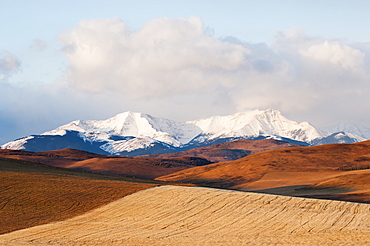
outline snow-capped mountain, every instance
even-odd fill
[[[59,127],[54,130],[43,133],[42,135],[65,135],[67,130],[80,132],[82,138],[83,138],[87,141],[108,141],[113,142],[132,141],[125,139],[119,140],[111,140],[112,136],[124,136],[137,138],[141,138],[140,144],[146,145],[148,142],[153,142],[158,141],[172,146],[177,147],[187,143],[200,133],[200,129],[191,123],[178,122],[162,118],[153,117],[147,114],[129,112],[125,112],[108,119],[99,121],[95,120],[77,120],[65,125]],[[133,145],[138,144],[136,140],[131,142]],[[109,148],[106,145],[105,148]],[[118,146],[117,143],[114,145]]]
[[[337,143],[353,143],[366,140],[360,137],[354,135],[350,133],[342,132],[337,132],[327,135],[324,136],[324,137],[316,139],[310,143],[313,145],[319,145]]]
[[[307,122],[298,123],[294,121],[289,120],[282,115],[278,110],[269,109],[265,111],[258,110],[243,112],[228,116],[215,116],[208,118],[189,122],[199,127],[207,139],[224,138],[254,137],[263,136],[278,136],[304,142],[310,142],[317,138],[322,138],[321,134],[311,125]]]
[[[128,112],[122,113],[106,120],[77,120],[42,134],[29,136],[1,145],[2,149],[23,149],[33,151],[40,151],[65,148],[75,148],[97,153],[129,155],[151,154],[180,151],[196,147],[243,138],[251,139],[268,138],[283,139],[289,141],[297,141],[309,144],[322,144],[321,140],[338,142],[351,141],[355,138],[341,135],[334,136],[324,135],[307,122],[298,123],[287,119],[277,110],[269,109],[264,111],[258,110],[249,111],[226,116],[215,116],[199,120],[184,122],[178,122],[167,119],[154,117],[147,114]]]
[[[342,123],[334,126],[326,127],[321,130],[325,132],[329,135],[330,134],[341,132],[347,133],[345,134],[349,136],[349,137],[354,138],[358,141],[363,141],[367,139],[370,139],[370,128],[367,127],[361,124]]]

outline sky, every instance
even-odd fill
[[[106,119],[124,111],[141,112],[178,121],[194,120],[215,115],[227,115],[249,110],[273,108],[279,110],[290,120],[307,121],[318,128],[344,123],[360,124],[370,127],[369,101],[370,83],[370,1],[364,0],[344,1],[339,0],[311,1],[296,0],[224,1],[204,1],[200,0],[174,1],[77,0],[49,1],[0,0],[1,11],[0,16],[0,144],[32,134],[39,134],[78,119]]]

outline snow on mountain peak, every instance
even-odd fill
[[[221,137],[256,137],[262,135],[269,136],[276,135],[289,138],[300,141],[304,141],[308,142],[313,140],[313,139],[321,137],[314,127],[307,123],[298,123],[294,121],[291,121],[284,117],[278,110],[270,109],[264,111],[260,110],[247,111],[226,116],[215,116],[208,118],[190,122],[201,128],[204,134],[209,135],[210,139]]]
[[[344,132],[349,136],[358,140],[359,141],[363,141],[367,139],[370,139],[370,128],[363,126],[365,125],[359,124],[346,123],[342,123],[340,124],[328,127],[322,128],[322,131],[327,135],[334,134],[332,133],[339,132]]]
[[[124,112],[106,120],[98,121],[94,124],[96,128],[105,129],[111,129],[112,132],[118,135],[130,136],[134,136],[147,135],[145,134],[151,135],[155,130],[150,124],[147,119],[143,114],[139,113],[128,112]]]
[[[85,137],[91,138],[97,140],[109,140],[112,135],[139,137],[148,137],[171,145],[177,147],[190,141],[200,133],[200,129],[197,127],[188,123],[178,122],[162,118],[158,118],[151,116],[148,114],[136,113],[128,111],[117,115],[106,120],[77,120],[57,128],[51,131],[43,133],[43,135],[65,135],[67,130],[82,132]]]
[[[26,141],[34,138],[33,136],[29,136],[24,138],[19,139],[6,143],[5,144],[0,146],[0,149],[13,149],[20,150],[25,149],[24,144],[28,142]]]
[[[105,120],[76,120],[40,135],[30,136],[10,142],[1,146],[1,148],[20,149],[28,148],[35,149],[42,145],[49,146],[49,141],[53,141],[61,146],[86,146],[87,150],[95,147],[94,151],[113,154],[123,154],[136,151],[143,153],[150,150],[163,151],[176,148],[187,148],[194,146],[205,145],[223,139],[247,138],[251,139],[259,137],[274,138],[286,138],[312,144],[320,144],[336,142],[361,141],[370,138],[370,129],[351,125],[343,125],[331,128],[332,132],[342,132],[346,134],[326,135],[320,132],[307,122],[299,123],[288,119],[282,115],[280,111],[273,109],[261,110],[257,109],[224,116],[217,116],[186,122],[179,122],[163,118],[154,117],[148,114],[132,112],[123,112]],[[59,144],[61,138],[65,139]],[[54,137],[56,135],[62,137]]]
[[[112,154],[115,154],[124,151],[129,152],[134,150],[147,148],[151,146],[153,146],[156,141],[150,138],[146,137],[138,137],[131,139],[127,140],[113,141],[107,143],[101,146],[100,148]]]

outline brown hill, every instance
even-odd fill
[[[0,178],[1,182],[0,187],[0,234],[20,229],[47,223],[68,219],[109,203],[132,193],[159,185],[152,181],[89,173],[83,173],[65,169],[52,167],[40,164],[12,159],[0,158]]]
[[[335,195],[344,194],[341,199],[370,202],[370,184],[368,180],[370,173],[367,169],[370,168],[370,141],[366,141],[361,143],[349,144],[335,144],[307,147],[298,147],[286,149],[271,150],[254,154],[238,160],[213,164],[189,169],[158,178],[158,180],[188,182],[196,184],[209,186],[245,190],[256,190],[276,194],[281,194],[329,198]],[[361,187],[350,182],[351,179],[360,179],[364,181]],[[344,195],[350,191],[352,195]],[[334,182],[334,180],[339,180],[342,182]],[[303,189],[299,189],[307,186],[311,186]]]
[[[93,158],[106,157],[105,155],[101,155],[88,152],[80,150],[72,149],[65,149],[49,151],[41,152],[34,152],[19,150],[0,149],[0,156],[2,157],[21,160],[24,160],[32,162],[44,164],[52,166],[61,167],[71,164],[75,162]]]
[[[252,140],[243,139],[230,142],[223,143],[202,147],[192,149],[180,152],[163,154],[153,155],[148,155],[148,157],[160,158],[181,157],[198,157],[206,159],[212,162],[222,162],[234,160],[242,158],[251,154],[268,150],[284,148],[293,147],[299,147],[300,145],[272,139]]]
[[[131,157],[107,156],[74,149],[67,149],[39,152],[32,152],[20,150],[0,150],[0,156],[13,159],[24,160],[48,165],[57,167],[78,169],[84,171],[90,171],[111,174],[115,174],[145,178],[154,178],[166,175],[186,169],[209,164],[215,162],[238,159],[250,154],[266,150],[290,147],[297,146],[297,144],[292,144],[281,141],[271,139],[255,140],[240,140],[203,147],[177,153],[147,156]]]
[[[152,158],[141,158],[122,157],[118,158],[94,158],[76,162],[70,165],[64,167],[73,169],[103,173],[124,175],[145,178],[154,178],[182,170],[202,165],[210,164],[210,162],[204,159],[189,157],[178,157],[162,159]]]
[[[57,167],[77,169],[84,171],[90,171],[111,174],[115,174],[145,178],[153,178],[190,168],[211,163],[209,161],[201,158],[193,157],[184,157],[162,158],[158,159],[154,158],[140,158],[126,157],[108,156],[90,153],[85,151],[70,149],[59,150],[40,152],[33,152],[18,150],[0,150],[0,157],[29,161]]]
[[[187,187],[161,186],[136,193],[80,216],[67,220],[0,235],[1,245],[20,245],[24,246],[47,245],[66,245],[81,246],[85,245],[104,246],[138,245],[145,246],[159,245],[164,246],[177,246],[262,245],[343,245],[370,245],[369,229],[370,225],[370,204],[360,204],[356,203],[314,199],[306,199],[291,197],[197,187]]]

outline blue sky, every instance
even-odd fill
[[[307,121],[319,127],[346,122],[360,123],[370,126],[370,116],[367,110],[370,72],[369,60],[370,48],[370,1],[364,1],[208,1],[9,1],[0,1],[2,7],[0,21],[0,144],[27,135],[41,133],[76,119],[104,119],[124,111],[140,111],[177,120],[190,120],[217,114],[223,115],[253,109],[276,108],[289,118],[298,121]]]

